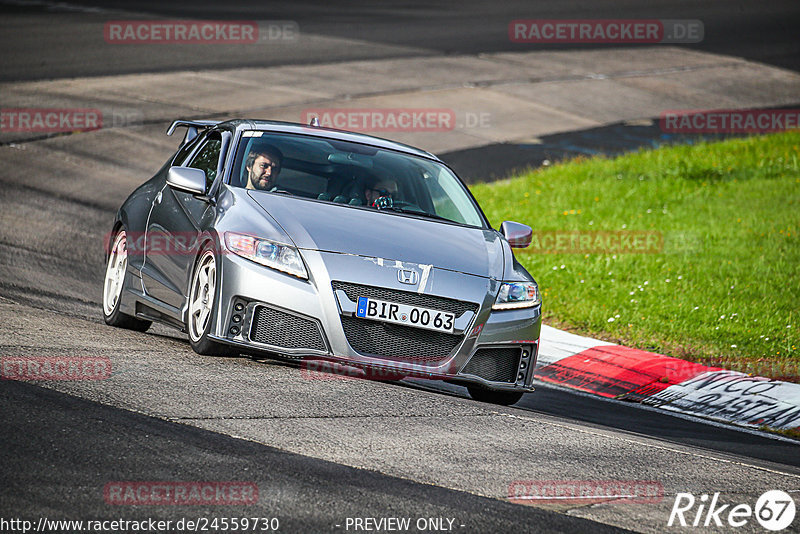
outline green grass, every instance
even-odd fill
[[[580,159],[533,171],[503,182],[474,185],[471,189],[495,228],[505,219],[526,223],[536,231],[568,230],[589,232],[642,230],[660,232],[664,246],[659,253],[545,254],[519,250],[515,255],[537,280],[543,293],[544,323],[588,335],[682,358],[713,363],[722,359],[725,367],[797,380],[800,342],[800,132],[791,132],[712,143],[665,147],[612,158]]]

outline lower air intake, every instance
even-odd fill
[[[306,349],[318,351],[328,351],[322,335],[319,324],[315,321],[263,306],[257,306],[254,311],[250,333],[250,339],[255,342],[288,349]]]
[[[501,348],[483,348],[475,352],[461,372],[479,377],[491,382],[515,383],[521,353],[521,349],[516,347],[505,347]]]

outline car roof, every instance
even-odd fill
[[[224,122],[220,121],[216,126],[240,131],[268,131],[294,134],[309,135],[331,139],[364,144],[397,151],[434,160],[438,162],[443,163],[438,157],[431,153],[405,144],[369,135],[337,129],[280,121],[249,119],[232,119]]]

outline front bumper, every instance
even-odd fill
[[[304,250],[303,254],[311,278],[306,281],[272,270],[231,254],[224,254],[221,259],[220,304],[210,338],[251,352],[261,351],[299,358],[318,358],[387,374],[445,380],[503,390],[531,390],[541,324],[540,307],[498,311],[490,310],[500,285],[494,280],[405,262]],[[454,334],[439,334],[417,328],[395,325],[354,317],[356,298],[370,291],[378,291],[387,300],[418,303],[436,309],[447,307],[455,313]],[[413,287],[399,283],[397,268],[419,270],[425,280]],[[445,295],[460,295],[458,300]]]

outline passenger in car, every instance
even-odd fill
[[[364,195],[367,201],[367,206],[379,208],[391,207],[393,204],[393,196],[397,196],[398,190],[397,183],[391,179],[384,178],[373,182],[368,182],[365,186]]]
[[[245,161],[245,168],[247,172],[247,182],[245,187],[248,189],[272,191],[276,189],[276,182],[281,169],[281,165],[283,157],[280,150],[270,145],[263,145],[258,147],[252,148]]]

